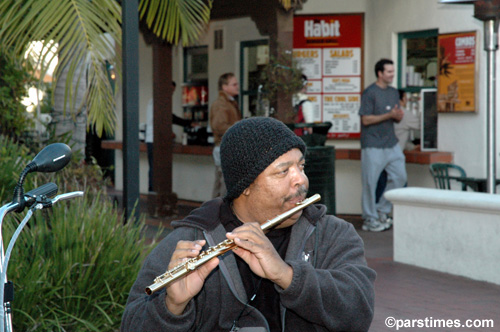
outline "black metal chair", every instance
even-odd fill
[[[444,189],[451,190],[451,180],[455,180],[455,181],[460,182],[456,180],[457,178],[465,178],[466,174],[465,170],[461,167],[457,165],[449,163],[432,163],[429,168],[435,184],[436,188],[440,189]],[[465,183],[461,182],[462,192],[463,191],[467,191]]]

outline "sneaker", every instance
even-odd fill
[[[379,220],[378,218],[379,223],[383,225],[386,229],[390,229],[392,227],[393,223],[393,219],[388,215],[384,213],[379,213]]]
[[[378,221],[374,219],[367,219],[369,220],[365,220],[362,226],[362,230],[367,231],[376,232],[380,232],[386,230],[386,226],[382,224]]]

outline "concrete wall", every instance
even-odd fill
[[[384,196],[394,203],[394,257],[395,261],[484,281],[500,284],[500,196],[482,193],[420,188],[404,188],[390,191]]]

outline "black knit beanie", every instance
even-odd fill
[[[299,148],[304,155],[306,146],[302,139],[297,136],[282,122],[273,118],[265,117],[253,117],[236,122],[223,136],[220,147],[221,165],[227,192],[224,200],[229,202],[240,196],[243,191],[251,185],[258,176],[262,172],[279,157],[294,148]]]

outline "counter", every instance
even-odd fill
[[[406,163],[421,164],[426,165],[438,162],[449,163],[453,163],[453,156],[451,152],[431,151],[413,151],[404,151],[406,158]],[[212,156],[212,146],[182,145],[174,142],[173,149],[173,153],[176,154],[201,155],[205,155]],[[361,149],[336,149],[336,160],[361,160]],[[109,149],[122,150],[122,141],[103,141],[101,145],[103,149]],[[140,151],[146,152],[147,150],[145,143],[140,143]]]
[[[172,191],[176,193],[179,199],[201,202],[210,199],[214,180],[214,167],[212,155],[213,146],[206,146],[182,145],[174,142],[173,146],[172,185]],[[335,173],[336,212],[340,214],[361,214],[361,165],[360,160],[362,151],[358,148],[340,148],[336,150]],[[449,152],[431,151],[405,151],[407,164],[406,165],[408,176],[408,186],[434,188],[434,182],[429,170],[429,164],[436,162],[453,162],[453,154]],[[115,188],[123,191],[123,176],[122,141],[103,141],[101,146],[105,149],[111,149],[116,151],[115,166]],[[145,143],[140,143],[140,169],[139,180],[141,193],[147,193],[148,173],[147,149]]]
[[[186,145],[182,145],[174,142],[173,149],[173,153],[178,154],[206,155],[212,156],[212,147],[210,146]],[[107,140],[109,141],[102,141],[101,146],[103,149],[122,150],[124,144],[120,141],[113,141]],[[142,152],[147,152],[146,142],[141,142],[138,149]]]

